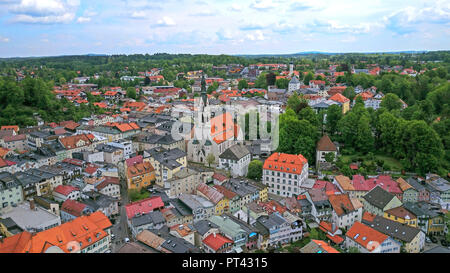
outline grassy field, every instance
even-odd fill
[[[375,155],[375,160],[380,160],[384,162],[389,168],[392,171],[401,171],[402,169],[402,164],[396,159],[388,156],[380,155]],[[365,161],[371,162],[372,161],[367,159],[367,156],[355,154],[351,155],[342,155],[341,157],[343,161],[344,162],[348,164],[352,163],[351,158],[356,157],[361,158]]]

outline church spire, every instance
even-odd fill
[[[202,73],[201,88],[201,97],[203,101],[204,106],[206,106],[207,102],[206,84],[204,73]]]

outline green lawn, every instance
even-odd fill
[[[402,164],[396,159],[388,156],[382,155],[374,155],[375,159],[384,161],[390,169],[392,171],[401,171],[402,169]],[[342,155],[341,157],[343,162],[347,163],[348,164],[352,163],[351,157],[355,157],[362,158],[367,161],[372,161],[367,159],[367,156],[356,154],[352,154],[354,155]]]

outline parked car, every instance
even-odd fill
[[[432,237],[430,238],[433,243],[437,243],[439,241],[434,237]]]
[[[115,235],[113,234],[111,234],[111,239],[114,240],[115,239]]]
[[[427,242],[425,243],[431,243],[431,241],[429,237],[426,237],[425,241]]]
[[[130,239],[126,237],[125,239],[124,237],[124,242],[126,243],[130,241]]]
[[[442,246],[446,247],[450,246],[450,243],[448,242],[444,239],[442,239],[441,242]]]

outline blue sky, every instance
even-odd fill
[[[412,50],[450,50],[450,0],[388,0],[218,0],[214,1],[198,0],[98,0],[94,1],[76,0],[0,0],[0,57],[27,56],[46,56],[97,53],[113,54],[156,53],[259,54],[282,54],[306,51],[345,52],[369,52]]]

